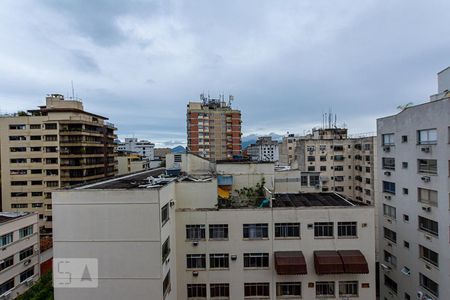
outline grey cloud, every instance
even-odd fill
[[[96,62],[94,58],[93,58],[83,51],[79,50],[74,50],[70,51],[71,56],[71,60],[76,68],[83,72],[97,73],[100,72],[100,68]]]

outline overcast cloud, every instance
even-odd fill
[[[276,132],[283,135],[287,131],[301,133],[321,123],[323,113],[331,109],[338,114],[338,123],[345,123],[353,133],[375,132],[375,118],[397,112],[396,106],[409,102],[424,102],[436,89],[436,73],[450,64],[450,36],[449,31],[450,1],[313,0],[309,1],[199,1],[126,1],[2,0],[0,6],[0,112],[7,112],[33,108],[42,104],[47,93],[71,94],[71,79],[74,83],[76,96],[82,98],[86,109],[109,117],[117,126],[119,137],[135,136],[171,146],[185,142],[186,105],[189,100],[197,100],[201,92],[209,92],[212,97],[222,93],[235,95],[234,105],[243,111],[244,134]]]

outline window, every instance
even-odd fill
[[[187,297],[190,298],[206,298],[207,296],[206,288],[206,284],[188,284],[187,287]]]
[[[384,181],[382,182],[383,186],[383,192],[393,194],[395,194],[396,190],[395,183],[393,182]]]
[[[423,173],[435,175],[437,174],[437,160],[433,159],[419,159],[417,160],[418,166],[418,171],[419,173]]]
[[[215,284],[210,284],[210,296],[211,298],[215,298],[228,299],[229,297],[229,284],[227,283],[213,283]]]
[[[437,267],[439,266],[439,254],[436,252],[432,251],[432,250],[421,245],[419,245],[419,249],[420,257],[421,258]]]
[[[383,212],[384,216],[389,217],[393,219],[396,219],[396,208],[392,206],[385,204],[383,204]]]
[[[25,141],[26,139],[26,137],[24,136],[9,136],[9,141]]]
[[[14,255],[10,256],[4,259],[3,260],[0,264],[0,271],[1,271],[13,265],[14,263]]]
[[[266,223],[259,223],[257,224],[244,224],[243,227],[243,237],[249,239],[257,239],[268,238],[268,224]]]
[[[334,158],[335,161],[344,161],[345,157],[342,155],[335,155]]]
[[[42,170],[40,169],[31,169],[31,174],[42,174]]]
[[[384,285],[396,294],[397,294],[397,288],[398,290],[397,284],[396,282],[386,275],[384,275]]]
[[[27,185],[27,181],[11,181],[11,186],[25,186]]]
[[[382,157],[382,168],[385,169],[391,170],[395,170],[395,158]]]
[[[19,238],[23,238],[33,234],[33,225],[31,225],[20,229],[19,232]]]
[[[397,260],[396,256],[392,255],[392,254],[385,250],[384,251],[384,261],[388,263],[394,267],[395,269],[397,265]]]
[[[315,237],[333,237],[334,235],[333,230],[333,226],[334,226],[333,222],[315,222],[314,225],[314,233]]]
[[[357,222],[338,222],[338,237],[357,237]]]
[[[161,209],[161,216],[162,226],[164,226],[164,225],[168,220],[169,222],[169,204],[164,205]]]
[[[424,217],[419,216],[418,218],[419,220],[419,229],[420,229],[436,236],[438,236],[438,222],[428,219]]]
[[[315,171],[315,166],[308,166],[308,171],[313,172]]]
[[[270,283],[244,283],[244,296],[247,297],[269,297],[270,295],[270,290],[269,292],[270,287]]]
[[[304,175],[301,175],[301,186],[308,186],[308,176]]]
[[[30,135],[30,140],[41,140],[41,136],[37,135],[32,135],[31,137]]]
[[[339,296],[342,297],[353,297],[358,296],[358,281],[340,281],[339,284]]]
[[[228,224],[210,224],[209,227],[209,239],[216,239],[221,240],[228,239]]]
[[[408,167],[408,162],[402,162],[402,167],[403,169],[407,169]]]
[[[403,188],[402,190],[404,195],[408,195],[409,194],[409,190],[407,188]]]
[[[301,297],[301,282],[278,282],[276,285],[276,293],[277,297],[283,297],[283,296],[287,298],[294,297]]]
[[[280,238],[299,238],[300,236],[300,223],[275,223],[275,237]]]
[[[30,147],[30,151],[33,152],[40,152],[42,148],[40,147]]]
[[[34,275],[34,266],[30,268],[20,274],[20,283],[24,282],[26,280]]]
[[[187,267],[189,269],[205,269],[206,267],[206,255],[204,254],[188,254],[186,255]]]
[[[46,130],[53,130],[57,129],[57,124],[55,123],[46,123],[48,124],[44,124]]]
[[[327,160],[326,157],[327,156],[320,156],[320,161],[321,161],[323,162]]]
[[[29,247],[21,251],[20,250],[19,256],[19,260],[21,261],[28,257],[32,256],[34,252],[33,246],[32,246],[30,247]]]
[[[396,243],[396,237],[397,239],[396,232],[389,229],[385,227],[383,227],[384,231],[384,238],[385,238],[395,243]]]
[[[420,145],[427,144],[436,144],[437,142],[437,130],[435,129],[428,129],[424,130],[419,130],[417,135],[418,137],[418,144],[422,144]]]
[[[205,225],[201,224],[197,225],[186,225],[186,239],[189,240],[201,240],[205,239]]]
[[[406,143],[408,140],[408,136],[406,135],[402,135],[401,140],[402,138],[402,143]]]
[[[11,192],[11,197],[27,197],[28,193],[26,192]]]
[[[320,171],[326,171],[326,166],[320,166]]]
[[[27,170],[25,169],[22,169],[18,170],[10,170],[10,175],[27,175]]]
[[[43,207],[43,203],[32,203],[32,208],[39,208]]]
[[[403,221],[405,222],[409,222],[409,215],[405,214],[403,214]]]
[[[403,243],[405,248],[409,249],[410,247],[410,245],[408,241],[404,241],[404,243]]]
[[[174,157],[174,162],[177,163],[181,163],[182,161],[182,155],[180,154],[175,154]]]
[[[163,244],[162,247],[162,262],[165,262],[170,253],[171,249],[170,248],[170,238],[169,236]]]
[[[310,175],[310,179],[309,177],[310,182],[310,186],[316,186],[320,185],[320,180],[319,175]]]
[[[210,254],[209,256],[210,260],[210,264],[209,267],[212,268],[216,268],[225,269],[229,268],[229,254]]]
[[[16,209],[24,208],[28,208],[28,204],[26,203],[13,203],[15,204],[11,204],[11,208]]]
[[[315,156],[308,156],[307,159],[308,162],[311,162],[315,161]]]
[[[426,276],[419,272],[420,286],[424,288],[432,294],[437,297],[439,297],[439,287],[438,283],[435,282]]]
[[[9,129],[12,130],[24,130],[26,129],[26,125],[24,124],[11,124],[10,126],[9,124]]]
[[[10,152],[26,152],[26,147],[10,147]]]
[[[344,167],[342,166],[335,166],[334,169],[336,171],[343,171]]]
[[[0,237],[0,247],[2,247],[7,245],[13,242],[13,234],[12,232],[1,236]]]
[[[269,266],[269,254],[267,253],[244,253],[244,268],[268,268]]]
[[[0,295],[2,295],[7,292],[11,290],[15,287],[15,279],[14,277],[12,278],[0,285]]]
[[[425,204],[436,207],[438,206],[438,202],[437,191],[422,188],[418,188],[418,201]]]
[[[382,136],[383,142],[383,146],[388,146],[396,144],[394,142],[394,134],[383,134]]]
[[[14,164],[14,163],[16,164],[27,163],[27,159],[25,158],[16,158],[14,159],[10,159],[10,163]]]
[[[335,294],[335,285],[334,281],[327,281],[325,282],[316,282],[316,295],[317,297],[321,297],[334,296]]]
[[[41,163],[42,162],[42,158],[31,158],[30,161],[30,163]]]
[[[169,270],[165,277],[163,281],[163,297],[165,297],[169,292],[170,294],[171,288],[170,271],[171,270]]]
[[[47,187],[58,187],[59,183],[58,181],[47,181],[46,184]]]

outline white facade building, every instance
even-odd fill
[[[22,294],[39,278],[40,274],[39,249],[39,237],[38,214],[36,213],[0,212],[0,245],[1,249],[0,254],[0,299],[13,299]]]
[[[154,149],[155,145],[149,141],[145,140],[140,140],[140,141],[136,138],[125,138],[125,142],[120,142],[117,146],[117,151],[124,152],[130,152],[139,154],[144,157],[148,158],[149,160],[153,160],[154,158]]]
[[[450,291],[449,279],[450,273],[450,251],[448,238],[450,225],[449,204],[449,182],[450,150],[449,146],[450,120],[450,79],[450,68],[438,73],[439,83],[439,94],[430,97],[432,101],[409,107],[395,115],[377,119],[378,154],[377,165],[379,182],[376,186],[377,201],[380,205],[380,273],[381,299],[449,299]]]
[[[182,176],[175,178],[155,178],[159,173],[151,170],[73,189],[56,191],[54,195],[54,258],[75,257],[90,257],[99,259],[99,289],[55,289],[55,300],[88,299],[268,299],[312,299],[324,297],[375,300],[375,231],[373,207],[353,202],[334,193],[280,193],[274,189],[274,163],[259,164],[244,162],[217,164],[213,173],[209,161],[190,154],[172,154],[167,157],[168,168],[175,164],[182,170]],[[229,185],[231,195],[236,189],[250,191],[261,182],[265,182],[263,205],[225,207],[232,198],[218,203],[219,190]]]
[[[252,144],[247,147],[247,153],[251,160],[258,161],[264,161],[279,162],[279,142],[274,140],[269,136],[267,137],[259,137],[255,144]]]

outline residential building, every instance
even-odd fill
[[[322,128],[320,129],[313,129],[311,134],[305,136],[298,139],[295,144],[295,152],[294,159],[291,163],[291,167],[303,172],[320,172],[320,181],[317,185],[317,188],[322,191],[333,191],[347,196],[355,200],[370,204],[374,204],[374,160],[375,154],[374,149],[375,137],[370,135],[352,136],[347,136],[347,128]]]
[[[266,161],[279,162],[279,142],[274,140],[269,136],[265,137],[259,137],[256,143],[249,145],[246,149],[247,153],[251,160],[260,161]]]
[[[54,197],[55,225],[58,229],[54,237],[54,258],[73,257],[98,257],[99,272],[97,289],[79,289],[55,288],[55,299],[148,299],[149,295],[154,299],[275,299],[292,298],[313,299],[323,297],[375,300],[375,231],[373,206],[352,201],[336,193],[284,193],[276,191],[273,162],[222,161],[214,164],[194,154],[169,154],[167,158],[167,168],[180,167],[182,176],[159,178],[157,171],[147,171],[66,190],[56,191]],[[224,198],[220,194],[226,186],[230,187]],[[108,218],[101,216],[107,210]]]
[[[136,138],[125,138],[125,142],[119,142],[117,146],[117,151],[122,152],[129,152],[138,154],[148,159],[148,160],[152,160],[155,158],[154,149],[155,145],[149,141],[145,140],[139,140]]]
[[[166,155],[172,152],[170,148],[156,148],[155,147],[154,152],[155,159],[158,159],[162,161],[165,161]]]
[[[34,213],[1,212],[0,215],[0,292],[0,299],[13,299],[27,290],[40,276],[39,245],[39,238],[38,215]]]
[[[289,166],[294,162],[295,158],[295,150],[296,142],[300,139],[300,135],[290,134],[288,133],[287,135],[283,137],[282,141],[279,147],[279,165],[284,166]]]
[[[118,152],[117,160],[118,164],[118,171],[117,175],[122,175],[141,171],[150,169],[150,160],[147,158],[135,153],[123,152]]]
[[[18,114],[0,116],[0,144],[2,211],[21,211],[28,212],[35,211],[39,213],[40,225],[45,232],[51,232],[52,211],[51,192],[58,188],[66,187],[114,176],[116,172],[114,146],[115,128],[113,124],[106,122],[107,118],[85,111],[81,101],[75,100],[67,100],[61,95],[53,94],[46,97],[46,104],[38,109]]]
[[[223,95],[218,99],[203,96],[203,93],[201,96],[201,102],[190,102],[187,106],[187,151],[201,156],[207,158],[211,161],[229,159],[241,155],[241,111],[231,108],[231,102],[234,96],[230,96],[229,103],[225,102]]]
[[[377,120],[378,158],[377,157],[378,181],[376,187],[377,200],[380,204],[379,220],[380,250],[380,266],[381,299],[448,299],[450,292],[449,278],[450,272],[449,230],[450,226],[449,209],[449,182],[450,150],[449,146],[450,120],[450,67],[438,73],[438,94],[430,96],[430,101],[412,106],[408,106],[398,113]]]

